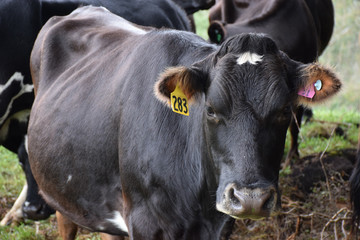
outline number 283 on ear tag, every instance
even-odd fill
[[[178,85],[177,85],[175,89],[171,94],[171,102],[172,110],[177,113],[184,115],[189,116],[189,114],[188,101],[186,96]]]

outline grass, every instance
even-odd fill
[[[301,128],[300,151],[301,157],[311,154],[319,153],[325,150],[328,143],[330,134],[335,127],[339,127],[343,130],[343,134],[335,134],[331,139],[327,151],[332,152],[347,148],[355,148],[357,143],[358,132],[358,125],[360,121],[360,84],[359,80],[360,72],[360,44],[359,40],[360,26],[360,1],[348,0],[333,0],[336,11],[336,23],[333,36],[329,45],[319,60],[322,64],[333,66],[344,83],[344,87],[341,93],[328,103],[313,108],[315,121],[306,124]],[[24,176],[16,155],[0,146],[0,218],[3,218],[5,214],[11,207],[21,190],[25,181]],[[51,217],[50,219],[36,222],[32,221],[27,221],[19,226],[12,226],[0,227],[0,240],[57,239],[57,234],[55,218]],[[201,11],[195,14],[195,19],[197,27],[197,33],[205,39],[207,39],[207,28],[208,24],[207,15],[207,11]],[[98,234],[84,232],[76,239],[100,239]],[[287,151],[289,143],[289,137],[286,144],[285,152]],[[265,240],[268,235],[264,235]]]
[[[316,153],[320,153],[326,150],[328,152],[336,152],[342,149],[356,148],[358,139],[360,116],[360,111],[353,110],[349,110],[346,108],[341,108],[334,110],[324,107],[317,107],[313,109],[313,117],[311,121],[302,125],[299,138],[299,145],[300,157],[302,157]],[[288,151],[290,143],[290,134],[288,134],[284,152]],[[333,136],[329,139],[334,129]],[[326,148],[329,141],[330,141],[328,148]]]

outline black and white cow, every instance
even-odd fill
[[[27,184],[23,189],[21,197],[17,203],[3,219],[0,225],[4,225],[12,221],[18,221],[23,217],[33,219],[44,219],[54,212],[42,199],[38,194],[37,185],[31,173],[24,142],[27,131],[28,118],[34,98],[33,87],[30,75],[29,63],[30,53],[35,39],[43,24],[51,17],[55,15],[66,15],[81,5],[90,5],[103,6],[118,15],[122,16],[135,23],[149,26],[173,28],[190,31],[190,24],[185,11],[170,0],[150,0],[146,1],[138,0],[128,1],[124,0],[6,0],[0,0],[0,30],[1,34],[0,41],[0,144],[18,155],[26,176]],[[23,204],[23,210],[17,208]]]
[[[338,91],[341,84],[332,71],[317,64],[303,64],[292,60],[279,50],[273,40],[264,35],[250,34],[237,35],[216,46],[189,32],[139,27],[101,8],[83,7],[68,16],[51,18],[40,32],[31,55],[31,68],[36,97],[31,114],[28,132],[29,160],[42,195],[50,205],[72,221],[91,230],[117,235],[129,235],[131,239],[219,239],[222,228],[229,218],[261,218],[275,214],[281,205],[278,184],[280,161],[284,150],[285,136],[291,117],[291,107],[304,103],[310,104],[324,100]],[[298,94],[303,94],[312,95],[309,99]]]

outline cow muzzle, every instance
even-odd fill
[[[231,216],[235,218],[243,218],[258,219],[271,216],[276,214],[276,212],[279,208],[278,203],[278,195],[276,190],[274,187],[264,188],[256,188],[252,189],[248,188],[238,188],[234,183],[227,185],[221,198],[220,201],[218,199],[216,206],[217,210]]]

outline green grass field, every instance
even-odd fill
[[[318,153],[323,151],[334,152],[347,148],[356,148],[360,118],[360,35],[360,1],[350,0],[333,0],[336,11],[336,23],[333,36],[329,45],[318,61],[323,64],[332,66],[338,73],[344,84],[343,90],[328,103],[314,107],[314,121],[307,124],[301,129],[300,140],[300,151],[301,157],[311,154]],[[16,199],[22,188],[25,180],[23,173],[17,159],[16,155],[1,147],[0,149],[0,218],[4,217],[5,213],[9,210]],[[27,221],[19,226],[12,226],[0,227],[0,240],[27,239],[57,239],[56,223],[53,216],[48,220],[35,222],[33,221]],[[197,29],[197,33],[207,40],[207,11],[201,11],[195,15]],[[84,232],[77,239],[100,239],[97,234],[92,234]],[[331,137],[329,147],[326,149],[332,131],[335,127],[340,127],[344,134],[335,134]],[[288,139],[286,145],[286,151],[287,151],[289,143]]]

